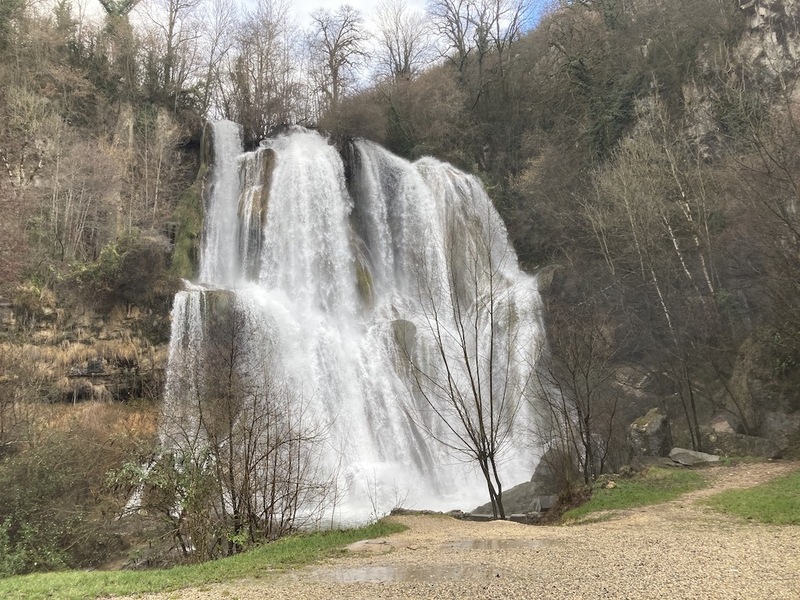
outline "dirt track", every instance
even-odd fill
[[[800,468],[798,463],[764,463],[708,469],[713,485],[669,503],[612,514],[609,520],[581,525],[534,527],[505,522],[471,523],[444,517],[395,517],[410,527],[406,532],[385,539],[358,543],[343,557],[287,573],[152,596],[146,598],[265,599],[479,598],[581,599],[597,598],[632,599],[800,599],[800,527],[759,525],[717,514],[697,501],[723,489],[748,487]]]

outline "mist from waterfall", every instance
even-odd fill
[[[319,435],[321,449],[316,466],[336,481],[335,519],[342,522],[364,521],[401,503],[409,509],[469,509],[488,500],[485,482],[474,464],[446,445],[459,445],[438,414],[453,414],[436,392],[448,383],[440,378],[442,352],[459,355],[458,338],[492,373],[476,383],[483,392],[523,399],[509,407],[508,443],[501,463],[504,487],[529,480],[538,459],[530,376],[542,336],[536,280],[520,271],[502,222],[477,179],[431,157],[410,163],[367,141],[354,141],[348,181],[339,151],[318,133],[296,127],[264,142],[255,152],[243,152],[238,125],[224,121],[213,124],[214,156],[210,199],[206,211],[198,283],[191,284],[175,298],[161,442],[170,446],[179,438],[196,442],[204,436],[196,401],[209,384],[198,356],[210,342],[208,322],[213,311],[235,309],[246,332],[241,350],[253,378],[266,377],[302,407],[303,418]],[[450,369],[450,377],[463,381],[471,375],[463,366]],[[462,314],[476,326],[464,330],[453,317]]]

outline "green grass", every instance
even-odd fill
[[[651,468],[632,478],[614,480],[616,487],[607,490],[600,483],[593,489],[591,499],[579,506],[564,513],[562,520],[566,522],[582,519],[588,514],[600,511],[626,509],[641,506],[656,504],[672,500],[685,493],[706,486],[705,480],[699,472],[690,470]]]
[[[275,570],[301,566],[340,553],[343,546],[359,540],[380,537],[404,530],[405,526],[380,520],[372,525],[357,529],[291,536],[259,547],[249,552],[216,561],[193,565],[180,566],[169,569],[134,571],[73,571],[17,576],[0,580],[0,598],[19,599],[57,598],[61,600],[83,599],[109,595],[124,595],[166,591],[237,579],[263,576]]]
[[[774,480],[763,485],[746,489],[730,490],[717,494],[706,500],[707,504],[716,510],[761,522],[775,524],[787,524],[800,525],[800,471]]]

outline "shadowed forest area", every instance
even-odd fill
[[[173,293],[196,273],[209,154],[203,122],[224,117],[241,124],[248,148],[280,126],[297,124],[320,129],[342,146],[356,136],[374,140],[405,159],[433,155],[479,177],[495,202],[524,269],[537,275],[545,303],[547,347],[537,366],[537,379],[548,410],[575,426],[541,434],[560,440],[579,467],[578,485],[627,463],[627,424],[655,406],[669,416],[677,445],[712,451],[708,424],[722,420],[739,438],[772,440],[785,457],[800,454],[800,88],[800,5],[793,0],[576,0],[534,5],[524,0],[430,0],[424,12],[391,0],[367,16],[348,6],[312,12],[309,24],[293,23],[288,1],[260,0],[243,5],[227,0],[4,0],[0,2],[0,575],[105,564],[135,548],[141,531],[168,546],[192,523],[176,523],[167,503],[140,532],[114,518],[132,492],[131,464],[145,465],[155,443]],[[139,565],[203,558],[176,551]],[[262,538],[226,540],[224,553],[235,553]],[[165,475],[160,490],[184,486]],[[201,524],[223,540],[222,524]],[[570,468],[564,467],[565,487],[573,483]]]

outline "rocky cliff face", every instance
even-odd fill
[[[168,312],[134,305],[114,304],[102,311],[82,303],[60,304],[52,291],[21,287],[13,300],[0,300],[0,388],[5,399],[36,399],[53,402],[76,402],[86,400],[110,400],[125,401],[136,398],[156,398],[162,386],[169,332]]]
[[[760,71],[765,78],[774,78],[795,72],[800,56],[800,42],[798,38],[798,25],[800,21],[800,7],[796,0],[742,0],[739,5],[746,16],[747,32],[736,51],[742,63]]]

